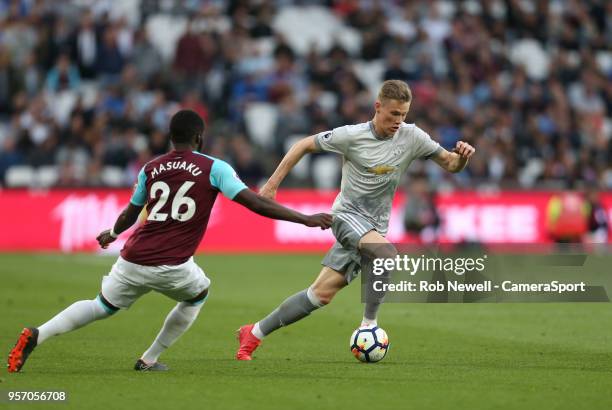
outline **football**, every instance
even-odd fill
[[[386,356],[389,346],[389,340],[386,332],[382,328],[375,326],[370,327],[361,327],[355,330],[351,336],[350,343],[350,349],[352,353],[359,361],[371,363],[380,361]]]

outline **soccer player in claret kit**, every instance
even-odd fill
[[[128,308],[141,296],[152,290],[162,293],[178,302],[167,317],[160,332],[150,347],[135,364],[135,371],[156,371],[167,370],[167,366],[158,362],[159,356],[181,336],[195,321],[208,295],[210,281],[192,257],[203,237],[218,192],[253,211],[264,216],[303,224],[312,227],[330,228],[332,215],[320,214],[307,216],[284,207],[249,190],[226,162],[200,153],[204,123],[194,111],[182,110],[173,116],[170,123],[170,133],[174,150],[147,163],[139,173],[137,185],[129,204],[120,215],[112,229],[103,231],[96,239],[103,249],[135,223],[145,205],[148,215],[144,224],[137,228],[127,241],[110,273],[103,278],[101,290],[96,299],[78,301],[38,328],[24,328],[8,359],[8,372],[19,372],[34,348],[53,336],[63,334],[112,315],[119,310]]]
[[[252,360],[252,354],[263,338],[278,329],[302,319],[330,302],[337,292],[349,284],[359,274],[362,252],[371,258],[396,256],[397,250],[385,237],[387,232],[393,198],[404,172],[414,159],[431,159],[444,169],[451,172],[458,172],[464,169],[475,150],[470,144],[462,141],[457,142],[453,152],[446,151],[424,131],[414,124],[404,123],[410,107],[412,96],[409,86],[400,80],[388,80],[383,83],[375,103],[375,114],[372,120],[361,124],[344,126],[301,139],[291,148],[260,192],[263,196],[273,199],[280,184],[290,171],[306,153],[325,151],[337,153],[343,156],[341,190],[332,207],[334,217],[332,230],[337,241],[322,260],[323,268],[311,286],[289,297],[267,316],[255,324],[244,325],[238,331],[239,347],[235,357],[239,360]],[[366,300],[361,326],[376,326],[381,299]]]

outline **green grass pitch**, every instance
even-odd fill
[[[173,302],[155,293],[144,296],[128,311],[49,341],[35,350],[21,374],[0,373],[0,391],[33,390],[67,390],[69,397],[67,404],[0,404],[0,408],[151,409],[197,408],[210,409],[427,409],[612,409],[612,306],[608,304],[386,304],[381,311],[380,324],[389,333],[391,348],[383,363],[361,365],[349,353],[348,338],[361,319],[362,306],[359,302],[359,286],[354,284],[342,292],[333,303],[299,323],[279,331],[266,339],[253,362],[238,362],[232,359],[237,346],[233,332],[242,324],[259,319],[289,295],[306,287],[318,272],[320,255],[202,255],[196,259],[212,280],[211,294],[197,322],[161,359],[171,367],[170,373],[137,373],[131,369],[135,361],[153,340]],[[108,271],[115,258],[87,255],[9,255],[0,255],[0,344],[6,357],[23,325],[40,325],[74,301],[97,296],[101,277]]]

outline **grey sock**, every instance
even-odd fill
[[[259,322],[260,329],[265,336],[281,327],[288,325],[306,317],[313,311],[321,307],[321,303],[313,303],[314,294],[311,291],[309,296],[309,289],[305,289],[289,297],[285,300],[271,313]]]
[[[377,318],[377,314],[379,309],[381,305],[381,302],[367,302],[369,303],[365,303],[364,314],[364,318],[366,319],[375,321]]]
[[[387,284],[390,282],[391,271],[386,270],[380,275],[374,275],[373,272],[371,261],[364,261],[362,268],[362,274],[367,276],[366,277],[367,282],[364,301],[365,303],[363,318],[372,321],[376,321],[379,308],[384,301],[384,299],[386,292],[382,291],[375,291],[373,285],[374,281],[378,281]]]

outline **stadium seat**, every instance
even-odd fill
[[[610,74],[612,73],[612,52],[605,51],[601,51],[596,53],[596,60],[599,67],[602,71],[602,72]]]
[[[333,92],[325,91],[327,92],[322,92],[320,96],[317,100],[318,103],[324,111],[333,111],[337,109],[338,102],[338,98]]]
[[[603,131],[605,138],[609,141],[612,137],[612,118],[605,118],[603,121]]]
[[[607,169],[609,170],[604,171],[602,177],[602,181],[604,181],[604,186],[612,187],[612,169]]]
[[[254,44],[257,50],[259,55],[264,56],[268,56],[273,55],[274,50],[277,45],[277,41],[274,38],[268,37],[258,39],[254,40]]]
[[[537,158],[531,158],[519,173],[518,178],[521,186],[526,187],[533,187],[538,178],[544,170],[544,164],[542,160]]]
[[[333,155],[325,155],[317,157],[313,161],[313,176],[315,187],[320,190],[330,190],[340,188],[338,183],[341,170],[340,157]]]
[[[108,186],[115,187],[125,186],[126,182],[125,173],[123,169],[119,167],[107,166],[102,169],[101,177],[103,184]]]
[[[297,179],[304,180],[308,179],[310,167],[311,159],[310,155],[306,155],[299,161],[291,171],[290,175]],[[290,135],[284,142],[284,152],[288,152],[291,147],[292,146],[301,139],[306,137],[308,135]]]
[[[83,106],[86,108],[90,108],[94,107],[98,99],[99,92],[97,83],[94,81],[82,81],[79,88],[79,91]]]
[[[64,125],[68,124],[73,108],[77,102],[78,96],[77,92],[66,90],[56,93],[51,93],[47,95],[48,105],[50,108],[53,116],[58,123]]]
[[[59,170],[57,166],[41,166],[36,170],[35,181],[37,187],[43,188],[47,188],[52,186],[56,184],[59,178]]]
[[[355,56],[359,54],[361,50],[362,40],[360,32],[350,27],[344,26],[340,26],[334,34],[338,43],[350,54]]]
[[[535,40],[531,39],[522,39],[524,40],[517,41],[510,51],[510,59],[514,64],[523,66],[529,78],[536,80],[542,80],[548,75],[549,69],[549,56],[539,43]]]
[[[355,61],[354,67],[355,73],[361,81],[365,84],[372,95],[376,95],[385,70],[385,63],[381,60],[375,60],[370,62],[360,61]]]
[[[340,43],[350,54],[357,54],[361,46],[361,36],[354,30],[346,26],[327,8],[320,6],[312,5],[310,6],[288,6],[280,8],[273,21],[273,26],[276,31],[280,32],[294,50],[301,55],[306,55],[313,45],[319,52],[326,53],[336,43]]]
[[[265,103],[252,103],[246,108],[245,115],[246,129],[252,141],[267,149],[272,149],[275,141],[274,134],[277,122],[278,113],[277,109],[273,104]]]
[[[146,30],[148,37],[151,42],[159,52],[165,61],[171,61],[174,56],[176,45],[186,29],[187,19],[183,17],[160,14],[148,17],[146,25]]]
[[[5,178],[6,183],[7,187],[31,187],[35,185],[35,172],[33,167],[25,165],[19,165],[17,166],[12,166],[6,171]]]

